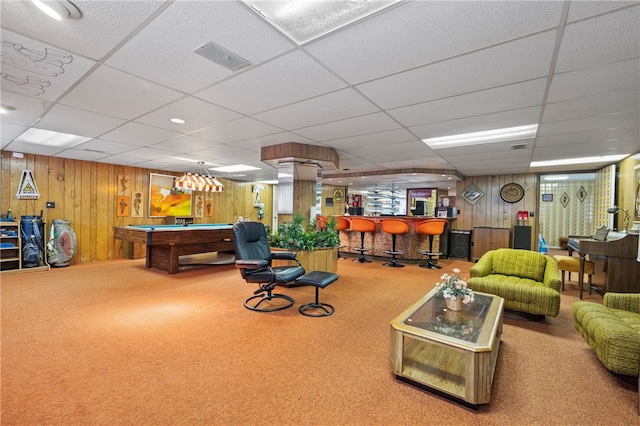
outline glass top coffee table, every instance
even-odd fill
[[[501,297],[475,292],[475,301],[457,312],[448,310],[443,297],[438,295],[435,288],[391,321],[390,363],[397,379],[455,400],[473,408],[490,401],[491,389],[499,349],[503,318],[504,301]]]

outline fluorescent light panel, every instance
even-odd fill
[[[535,138],[538,126],[537,124],[528,125],[477,132],[454,135],[423,139],[422,141],[433,149],[439,149],[475,145],[518,140]]]
[[[555,166],[572,165],[587,164],[594,163],[613,163],[621,160],[630,154],[623,154],[621,155],[616,155],[602,156],[590,157],[574,158],[553,160],[543,161],[534,161],[530,163],[530,168],[543,167]]]
[[[226,166],[210,168],[210,170],[212,170],[222,172],[239,172],[256,170],[260,170],[260,169],[256,167],[239,164],[238,165]]]
[[[61,147],[72,147],[74,146],[92,139],[93,138],[46,130],[34,128],[29,128],[16,139],[16,141],[26,143],[46,146]]]
[[[353,1],[325,1],[313,0],[263,1],[241,0],[260,16],[299,45],[303,44],[343,27],[397,3],[399,0]]]

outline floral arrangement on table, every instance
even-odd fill
[[[438,295],[442,295],[446,299],[451,299],[452,302],[461,298],[462,304],[468,304],[473,302],[475,297],[473,291],[467,287],[467,282],[461,279],[459,275],[460,270],[454,267],[452,276],[446,273],[441,276],[442,282],[437,283],[436,286],[438,289]]]

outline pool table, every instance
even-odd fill
[[[179,256],[201,253],[234,251],[233,224],[187,224],[185,225],[147,225],[114,227],[114,238],[133,243],[146,244],[146,267],[162,269],[171,274],[177,273],[179,269]]]

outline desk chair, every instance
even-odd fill
[[[445,219],[428,219],[418,223],[416,230],[416,234],[427,235],[429,238],[429,250],[419,250],[420,254],[428,256],[428,259],[426,263],[419,266],[425,268],[438,269],[442,268],[433,261],[434,256],[438,256],[442,255],[442,252],[433,252],[433,241],[435,235],[442,235],[445,227],[448,221]]]
[[[392,238],[392,250],[385,251],[386,254],[391,254],[392,256],[391,261],[387,263],[383,264],[383,266],[394,267],[404,267],[405,265],[398,263],[396,257],[397,254],[403,254],[405,250],[396,250],[396,239],[397,235],[406,234],[409,230],[409,224],[405,220],[399,219],[382,219],[381,222],[382,230],[387,233],[391,234]]]
[[[356,251],[360,253],[358,259],[354,259],[354,262],[364,263],[368,263],[373,262],[365,258],[364,253],[372,249],[364,249],[365,232],[376,232],[376,223],[373,221],[368,219],[357,217],[352,217],[351,220],[351,228],[353,231],[360,232],[361,236],[361,244],[360,248],[355,248]]]
[[[270,252],[266,231],[264,225],[258,222],[238,222],[233,226],[236,257],[235,266],[240,269],[241,274],[247,283],[256,283],[260,285],[253,295],[244,301],[244,306],[248,309],[263,312],[270,312],[285,309],[294,304],[294,299],[284,294],[273,293],[274,288],[278,285],[283,285],[294,282],[298,278],[304,275],[305,271],[296,257],[295,252]],[[272,259],[279,259],[290,260],[294,265],[271,267]]]

